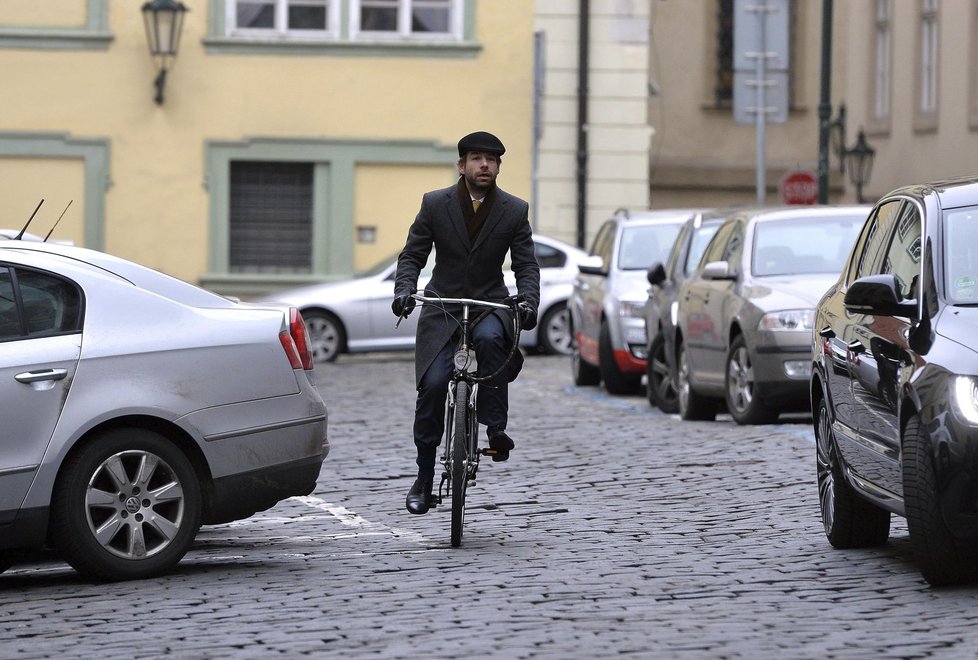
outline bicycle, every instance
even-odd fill
[[[453,370],[446,397],[445,439],[443,456],[441,462],[444,468],[437,495],[433,497],[432,507],[442,503],[442,492],[451,497],[452,506],[451,533],[451,545],[458,548],[461,544],[466,490],[469,483],[475,484],[480,457],[497,454],[490,448],[478,448],[479,426],[476,403],[479,384],[494,379],[506,368],[518,349],[519,337],[522,328],[517,305],[523,300],[522,296],[512,296],[504,303],[466,298],[447,298],[428,296],[416,293],[411,296],[423,305],[430,304],[438,305],[449,315],[446,305],[461,305],[461,314],[458,346],[453,359]],[[493,373],[480,376],[474,350],[471,345],[470,329],[494,309],[513,311],[515,333],[510,351],[500,367]],[[486,308],[474,321],[470,321],[471,309],[480,307]]]

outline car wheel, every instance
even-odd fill
[[[331,313],[319,310],[308,310],[301,312],[305,323],[306,332],[314,362],[334,362],[345,346],[345,334],[341,323],[337,317]]]
[[[581,356],[576,343],[573,343],[571,351],[571,367],[574,384],[578,386],[597,386],[600,382],[600,373],[596,367],[586,362]]]
[[[974,547],[954,537],[944,522],[938,495],[938,484],[934,464],[933,447],[928,434],[921,426],[920,417],[915,415],[908,421],[904,432],[902,459],[904,498],[907,524],[914,555],[923,576],[931,585],[938,586],[954,584],[972,580],[977,576],[974,564]]]
[[[677,380],[676,384],[678,409],[680,416],[683,420],[698,420],[711,421],[716,419],[716,404],[709,399],[695,392],[690,383],[690,375],[691,369],[685,347],[682,343],[679,348]]]
[[[608,393],[619,395],[632,395],[638,393],[641,385],[641,374],[632,374],[622,373],[616,363],[610,337],[610,330],[606,321],[601,326],[599,333],[599,371]]]
[[[822,520],[825,533],[831,545],[837,548],[850,548],[871,547],[884,544],[889,536],[890,513],[861,498],[846,481],[834,439],[827,405],[824,398],[817,403],[815,419],[816,464],[819,499]]]
[[[672,414],[678,412],[678,396],[673,378],[666,359],[666,344],[664,336],[660,332],[653,339],[649,348],[647,371],[648,388],[647,386],[648,399],[651,405],[657,407],[663,412]]]
[[[764,403],[759,396],[759,391],[755,380],[752,361],[743,336],[739,335],[734,338],[727,358],[726,379],[725,386],[728,411],[738,424],[764,424],[776,421],[778,412]]]
[[[565,303],[558,303],[549,309],[544,315],[538,328],[538,342],[540,350],[547,354],[561,354],[566,355],[571,353],[572,337],[570,314]]]
[[[202,500],[200,483],[190,461],[174,444],[155,432],[133,428],[116,428],[103,433],[67,459],[58,478],[52,502],[52,539],[70,565],[87,577],[110,580],[139,579],[157,575],[176,565],[188,550],[200,525]]]

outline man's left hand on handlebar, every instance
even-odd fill
[[[519,313],[522,330],[531,330],[535,328],[537,324],[537,314],[535,309],[527,302],[520,302],[517,306],[517,312]]]

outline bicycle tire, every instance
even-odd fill
[[[456,387],[454,411],[452,423],[452,431],[450,465],[451,491],[452,495],[451,522],[451,547],[459,547],[461,543],[464,518],[464,507],[467,478],[467,469],[468,421],[467,417],[468,393],[469,384],[464,381],[459,381]]]

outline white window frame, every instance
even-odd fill
[[[918,100],[918,112],[922,115],[932,115],[937,112],[938,92],[938,64],[939,44],[938,21],[938,0],[922,0],[920,18],[920,66],[919,70],[920,82]]]
[[[872,123],[889,125],[891,111],[892,53],[892,15],[893,9],[891,0],[876,0],[876,8],[874,36],[873,88],[872,111]]]
[[[336,39],[340,36],[340,5],[342,0],[264,0],[268,3],[275,5],[274,27],[271,29],[238,27],[236,22],[238,0],[228,0],[226,4],[226,21],[228,36],[263,37],[281,39],[313,40]],[[301,5],[324,5],[326,9],[328,29],[324,30],[300,30],[288,29],[288,8],[294,2]]]
[[[350,10],[349,15],[351,39],[356,40],[379,41],[463,41],[463,17],[464,11],[463,0],[449,0],[449,31],[444,33],[428,32],[411,32],[411,18],[413,6],[416,2],[423,5],[425,0],[396,0],[398,11],[398,27],[396,31],[374,31],[362,30],[360,22],[361,8],[361,0],[350,0]]]

